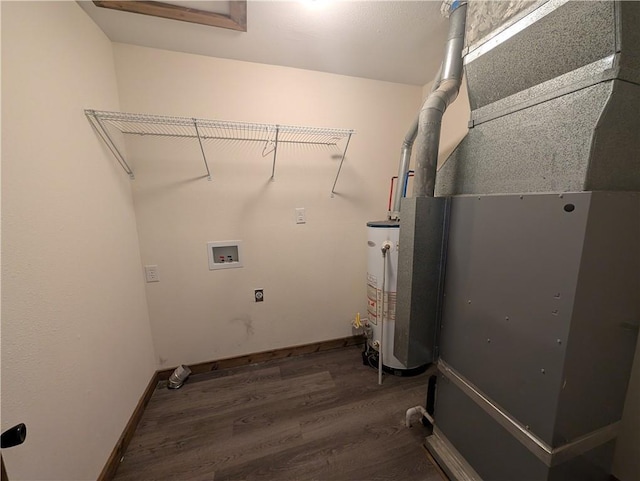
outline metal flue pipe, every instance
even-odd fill
[[[400,206],[407,180],[407,175],[409,168],[413,145],[418,133],[419,116],[417,116],[408,131],[403,142],[401,152],[401,158],[399,163],[398,176],[398,182],[393,201],[392,207],[389,215],[390,219],[397,220],[400,216]],[[431,89],[431,93],[437,89],[440,83],[442,68],[442,63],[433,81]]]
[[[463,71],[462,52],[463,48],[467,6],[465,2],[451,12],[448,38],[442,68],[441,80],[438,86],[427,98],[419,114],[416,156],[413,197],[433,197],[434,193],[442,118],[446,109],[457,97],[461,84]]]

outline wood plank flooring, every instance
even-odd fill
[[[191,481],[256,480],[411,480],[443,481],[438,472],[429,462],[421,446],[428,431],[419,423],[410,429],[404,428],[404,414],[409,407],[425,404],[427,374],[405,379],[385,374],[383,386],[377,386],[377,371],[362,365],[359,346],[335,350],[191,376],[180,390],[157,389],[154,393],[115,476],[114,481],[169,480]]]

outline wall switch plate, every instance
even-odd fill
[[[306,215],[305,208],[295,208],[295,212],[296,224],[305,224],[306,222]]]
[[[254,296],[255,302],[263,302],[264,300],[264,294],[263,289],[255,289],[254,292]]]
[[[156,265],[146,265],[145,268],[145,275],[146,281],[147,283],[154,282],[158,282],[160,281],[159,276],[158,266]]]

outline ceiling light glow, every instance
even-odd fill
[[[301,0],[304,5],[308,8],[314,10],[322,9],[323,8],[327,5],[328,1],[329,0]]]

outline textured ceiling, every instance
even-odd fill
[[[196,54],[334,73],[339,74],[422,86],[430,81],[435,74],[443,54],[448,21],[440,15],[440,1],[342,1],[336,0],[250,1],[247,6],[248,31],[244,33],[229,30],[96,7],[91,1],[78,2],[112,41]]]

